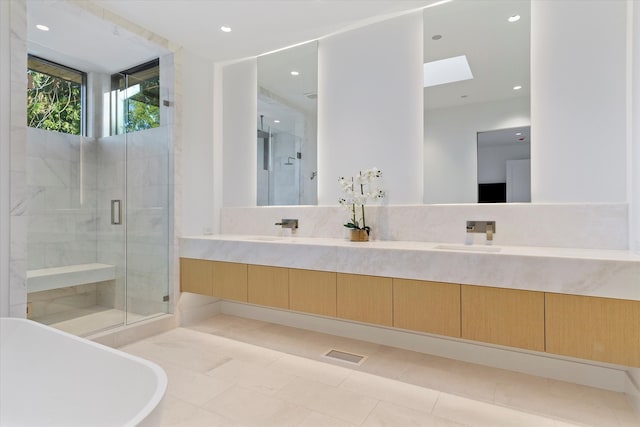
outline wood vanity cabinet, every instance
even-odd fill
[[[546,352],[557,354],[629,366],[640,367],[640,301],[625,300],[595,297],[546,293]]]
[[[461,312],[460,293],[461,286],[457,284],[416,280],[400,279],[393,278],[393,326],[400,328],[460,338],[461,334]]]
[[[545,351],[545,297],[544,292],[528,291],[478,286],[462,285],[461,290],[461,334],[462,338],[472,340],[538,351]]]
[[[248,296],[247,264],[226,262],[213,261],[213,287],[212,292],[213,296],[218,298],[238,301],[247,302]]]
[[[337,317],[357,321],[388,326],[393,326],[393,291],[391,278],[353,274],[337,273]]]
[[[188,258],[180,258],[180,287],[182,292],[187,292],[213,296],[213,261]]]
[[[289,309],[297,311],[335,317],[336,315],[336,302],[337,274],[332,272],[297,269],[289,269]]]
[[[289,273],[289,268],[255,265],[248,265],[248,302],[254,304],[287,309],[289,308],[289,285],[288,281]]]

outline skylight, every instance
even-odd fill
[[[465,80],[474,79],[467,60],[466,55],[460,55],[462,56],[453,57],[435,61],[432,61],[424,64],[424,87],[430,87]]]

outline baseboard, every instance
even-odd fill
[[[628,398],[630,403],[636,412],[636,413],[640,414],[640,383],[637,381],[640,381],[640,368],[635,368],[632,370],[636,372],[635,379],[632,372],[628,372],[625,385],[625,389],[624,391]]]
[[[179,322],[179,326],[188,326],[213,316],[221,313],[221,300],[216,300],[203,305],[186,307],[180,307],[179,310],[180,315]]]
[[[376,326],[343,320],[299,313],[228,301],[220,301],[221,313],[233,315],[340,336],[372,342],[472,363],[515,371],[519,372],[618,392],[628,392],[629,384],[632,380],[624,367],[594,363],[577,359],[571,359],[533,352],[452,339],[390,328]],[[639,393],[634,397],[638,399]]]

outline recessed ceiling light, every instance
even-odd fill
[[[294,70],[289,73],[293,76],[298,76],[300,73],[298,71]]]
[[[221,31],[226,32],[231,32],[231,28],[227,26],[221,26],[220,29]]]
[[[442,35],[438,34],[432,36],[432,40],[438,40],[442,39]]]
[[[508,18],[508,22],[512,23],[515,22],[519,21],[521,17],[519,16],[521,15],[515,14],[517,15],[513,15]]]
[[[50,30],[50,28],[48,26],[40,24],[37,24],[36,27],[38,30],[45,31],[45,32]]]
[[[429,62],[424,64],[424,87],[429,87],[449,83],[465,80],[473,79],[473,77],[465,54],[460,56]]]
[[[517,85],[513,87],[513,90],[518,90],[522,89],[522,86],[518,85]]]
[[[280,120],[276,120],[278,119],[274,120],[274,123],[280,123]]]

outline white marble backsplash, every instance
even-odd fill
[[[464,243],[468,237],[466,231],[466,220],[496,220],[496,229],[493,245],[628,250],[628,204],[491,204],[366,206],[367,223],[372,229],[371,240],[418,241],[449,243]],[[220,234],[236,234],[286,236],[291,235],[291,231],[275,225],[281,218],[298,218],[300,228],[295,232],[295,236],[306,237],[347,238],[348,232],[343,225],[349,218],[344,208],[339,206],[272,206],[274,207],[221,208]],[[485,244],[485,235],[473,234],[474,244]]]

